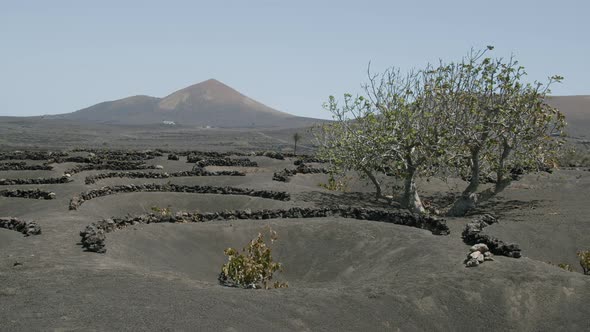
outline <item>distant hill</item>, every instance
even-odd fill
[[[566,130],[569,135],[573,137],[585,139],[590,139],[590,96],[586,95],[577,95],[575,96],[552,96],[548,98],[548,103],[553,106],[556,107],[565,114],[568,125]]]
[[[220,127],[225,128],[254,128],[263,127],[268,128],[283,127],[288,128],[305,127],[324,120],[296,116],[273,109],[242,94],[228,86],[214,79],[210,79],[177,91],[163,98],[159,98],[141,95],[113,101],[103,102],[87,108],[71,113],[49,116],[54,119],[63,119],[94,123],[132,125],[146,125],[161,124],[165,121],[170,121],[180,125]]]

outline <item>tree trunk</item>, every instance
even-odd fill
[[[501,155],[498,168],[496,172],[497,178],[496,185],[495,183],[494,193],[497,194],[504,190],[511,182],[511,178],[505,178],[505,168],[504,170],[506,160],[509,156],[511,152],[510,146],[504,141],[503,148],[502,155]]]
[[[471,194],[476,193],[479,187],[480,181],[480,172],[479,153],[479,149],[471,151],[471,176],[469,184],[465,190],[464,189],[463,195],[469,196]]]
[[[372,173],[371,171],[364,169],[363,171],[373,184],[374,184],[376,192],[376,199],[379,199],[383,197],[382,195],[382,191],[380,182],[377,179]]]
[[[294,144],[294,155],[298,154],[296,153],[297,149],[297,141],[295,141]]]
[[[408,175],[404,181],[404,194],[401,201],[401,206],[415,213],[425,213],[425,209],[418,194],[415,181],[415,170],[411,169],[408,173]]]
[[[479,187],[480,181],[479,149],[475,149],[471,151],[471,178],[467,187],[453,205],[447,213],[447,216],[465,216],[468,211],[476,207],[478,199],[477,191]]]

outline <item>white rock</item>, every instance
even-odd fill
[[[163,169],[165,168],[161,165],[157,165],[156,164],[155,169]]]
[[[483,253],[488,252],[489,252],[489,249],[487,245],[482,243],[481,243],[473,245],[470,249],[470,252],[473,252],[478,251],[483,254]]]
[[[479,261],[472,259],[470,259],[465,263],[466,267],[475,267],[479,265],[480,264]]]
[[[469,258],[476,259],[476,260],[479,259],[480,255],[483,259],[483,255],[482,253],[478,251],[474,251],[469,254]]]

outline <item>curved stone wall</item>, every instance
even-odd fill
[[[353,207],[321,208],[303,208],[295,207],[288,209],[262,210],[253,212],[249,210],[239,210],[211,213],[197,213],[179,212],[173,215],[164,215],[155,213],[119,218],[106,219],[93,223],[80,232],[82,246],[88,251],[100,253],[106,252],[106,234],[131,225],[157,223],[173,223],[204,222],[218,220],[247,219],[305,218],[336,217],[352,218],[362,220],[370,220],[414,227],[429,230],[435,235],[449,235],[450,231],[444,220],[420,215],[413,214],[406,210],[389,210],[369,209]]]
[[[33,235],[37,235],[41,234],[41,227],[34,221],[26,221],[16,218],[9,217],[0,218],[0,228],[3,228],[16,231],[21,233],[27,236]]]
[[[87,185],[96,183],[99,180],[109,178],[146,178],[159,179],[175,177],[207,176],[245,176],[245,173],[237,171],[207,171],[201,168],[196,168],[191,171],[183,171],[171,173],[145,172],[114,172],[104,173],[88,176],[86,177],[85,182]]]
[[[17,170],[17,171],[26,170],[51,170],[54,168],[53,167],[47,164],[35,165],[29,165],[25,162],[8,162],[6,163],[0,163],[0,171]]]
[[[12,152],[0,152],[0,160],[52,160],[56,158],[63,157],[67,156],[68,154],[64,152],[59,152],[37,151],[14,151]]]
[[[50,200],[56,198],[56,194],[52,192],[45,191],[38,189],[32,189],[28,190],[20,189],[13,190],[0,190],[0,196],[5,197],[25,198],[30,199],[41,199]]]
[[[86,164],[78,165],[72,168],[65,171],[66,174],[75,174],[83,171],[96,170],[111,170],[120,171],[135,170],[152,169],[156,169],[156,166],[152,165],[147,165],[140,161],[109,161],[109,162],[98,164]]]
[[[302,163],[300,163],[297,168],[293,169],[284,169],[278,172],[275,172],[272,179],[275,181],[285,182],[289,182],[291,177],[297,174],[327,174],[330,172],[326,169],[322,168],[316,168],[310,167]]]
[[[72,182],[71,178],[66,176],[58,178],[47,178],[25,179],[0,179],[0,185],[20,185],[41,184],[62,184]]]
[[[462,233],[462,237],[465,243],[471,245],[484,243],[494,255],[501,255],[514,258],[521,258],[521,248],[516,244],[508,244],[494,237],[487,235],[481,233],[485,227],[498,222],[496,218],[488,214],[486,214],[467,224]]]
[[[177,192],[207,194],[236,195],[243,195],[285,201],[290,200],[290,194],[286,192],[282,192],[232,187],[202,186],[197,185],[193,186],[170,184],[149,184],[131,185],[107,186],[85,192],[73,197],[70,201],[69,210],[75,210],[86,201],[95,198],[121,193],[142,192]]]

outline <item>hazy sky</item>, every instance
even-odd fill
[[[590,94],[590,0],[436,1],[254,1],[109,1],[60,1],[0,0],[0,115],[32,115],[66,113],[104,101],[140,94],[162,97],[176,90],[213,77],[271,107],[298,115],[329,118],[321,106],[330,94],[356,93],[365,80],[368,61],[377,71],[393,65],[407,70],[442,58],[448,60],[458,59],[473,47],[482,48],[489,44],[495,45],[494,55],[506,57],[513,52],[527,69],[530,80],[543,79],[552,74],[565,76],[565,82],[551,89],[557,95]]]

